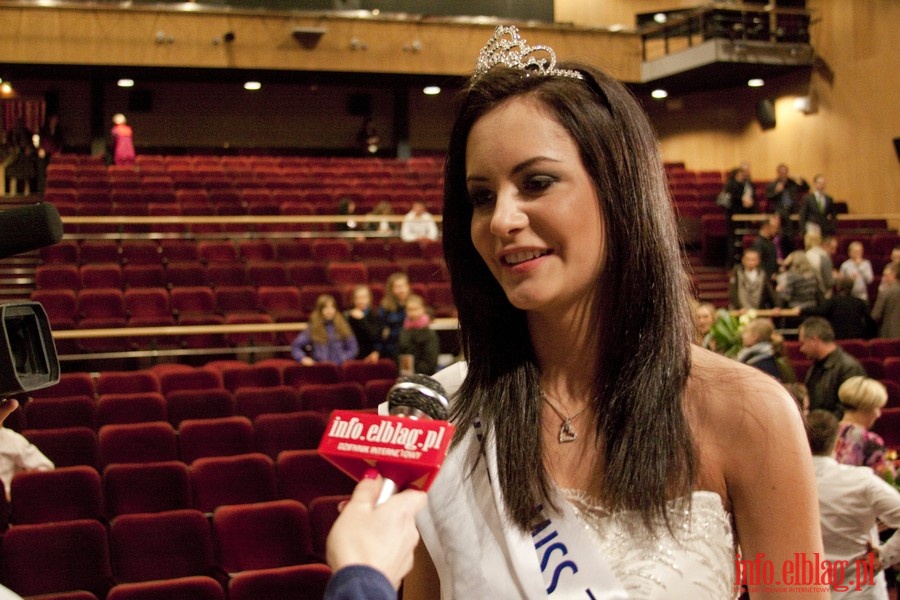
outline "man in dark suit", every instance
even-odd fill
[[[725,209],[728,232],[729,267],[740,263],[742,255],[742,247],[740,238],[737,231],[744,224],[739,224],[731,219],[736,214],[752,214],[756,212],[755,188],[750,178],[750,164],[745,162],[732,171],[729,178],[724,187],[723,193],[728,199]]]
[[[814,177],[812,191],[804,197],[799,213],[801,233],[805,234],[811,224],[818,227],[823,238],[835,234],[837,226],[837,213],[833,198],[825,193],[825,177],[821,173]]]
[[[758,235],[754,240],[751,246],[759,255],[761,268],[766,272],[768,280],[772,280],[779,272],[779,265],[777,249],[773,241],[774,236],[777,234],[779,225],[779,217],[776,214],[765,221],[760,227]]]
[[[783,163],[778,165],[776,172],[776,179],[769,183],[766,188],[766,197],[769,202],[769,210],[778,214],[781,219],[781,230],[779,238],[780,256],[785,257],[796,248],[796,240],[798,229],[797,223],[790,217],[797,214],[800,208],[802,194],[810,189],[808,183],[804,180],[798,180],[789,176],[789,168]]]

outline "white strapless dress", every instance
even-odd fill
[[[636,513],[623,512],[611,514],[577,491],[563,490],[563,494],[590,531],[592,539],[614,573],[632,598],[641,599],[683,598],[693,600],[722,600],[736,597],[735,576],[735,561],[736,553],[730,515],[725,511],[718,493],[698,490],[692,494],[692,505],[689,511],[685,502],[671,503],[672,533],[661,522],[652,533],[643,527]]]

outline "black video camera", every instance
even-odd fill
[[[33,301],[0,304],[0,398],[48,387],[58,383],[60,375],[60,366],[47,315],[41,304]],[[58,212],[52,204],[40,203],[0,211],[0,259],[54,244],[62,238],[62,223]]]

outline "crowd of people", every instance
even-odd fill
[[[847,246],[848,258],[838,265],[833,262],[836,250],[835,237],[823,238],[818,231],[809,231],[804,236],[804,249],[793,250],[781,260],[773,239],[779,231],[781,220],[776,216],[764,222],[750,245],[742,251],[739,263],[731,270],[728,293],[730,309],[741,312],[764,309],[786,309],[783,315],[822,316],[830,322],[839,339],[867,339],[875,337],[894,338],[900,336],[900,285],[897,281],[897,274],[900,269],[900,246],[893,249],[889,263],[883,268],[874,299],[870,294],[870,288],[876,280],[872,264],[866,257],[862,241],[853,241]]]
[[[408,275],[397,271],[388,278],[380,305],[375,308],[371,289],[366,285],[359,285],[352,291],[352,307],[342,314],[335,298],[327,293],[318,297],[308,321],[308,327],[297,335],[291,346],[291,356],[302,364],[309,365],[319,362],[330,362],[339,365],[349,359],[359,359],[374,362],[384,358],[395,360],[404,372],[431,375],[437,370],[439,351],[439,337],[430,327],[430,317],[423,297],[412,293]]]

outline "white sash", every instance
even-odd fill
[[[504,527],[504,535],[512,566],[524,589],[529,591],[529,598],[609,600],[624,600],[629,597],[624,588],[588,536],[587,527],[575,514],[571,505],[565,500],[560,498],[561,514],[552,516],[545,512],[541,513],[543,520],[530,535],[514,527]],[[510,523],[497,480],[496,447],[492,439],[485,446],[488,450],[485,458],[496,508],[503,522]],[[479,422],[474,428],[479,441],[483,437]]]

